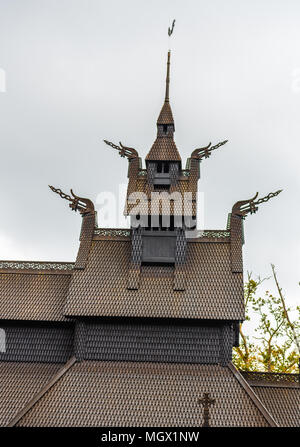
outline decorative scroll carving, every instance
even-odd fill
[[[230,237],[230,232],[225,230],[206,230],[202,232],[201,232],[199,237],[219,238],[226,238]]]
[[[119,144],[120,146],[113,144],[115,143],[110,142],[107,140],[103,140],[106,144],[110,146],[119,151],[120,156],[122,157],[126,157],[130,160],[135,158],[139,158],[138,153],[134,148],[130,148],[122,145],[122,144],[120,141]]]
[[[129,237],[130,235],[130,229],[105,229],[97,228],[94,230],[94,234],[97,235],[101,236],[118,237]]]
[[[93,237],[96,220],[96,214],[93,202],[89,199],[79,197],[73,193],[72,189],[70,190],[73,197],[64,193],[59,189],[49,185],[49,187],[52,191],[56,193],[62,198],[70,202],[69,207],[75,211],[79,211],[83,218],[82,222],[80,238],[80,245],[75,263],[75,269],[84,269],[87,263],[88,258]]]
[[[70,191],[73,197],[62,192],[62,190],[49,185],[49,187],[52,191],[56,193],[62,198],[69,201],[70,202],[69,207],[74,211],[79,211],[82,216],[84,216],[88,214],[95,214],[94,204],[93,203],[90,199],[78,197],[79,196],[75,195],[72,189]]]
[[[258,196],[258,191],[253,198],[246,200],[236,202],[232,209],[232,215],[240,216],[240,217],[244,218],[248,213],[252,214],[257,212],[259,203],[260,204],[268,201],[272,198],[275,197],[283,191],[281,190],[277,190],[279,191],[269,193],[269,194],[264,197],[259,199],[256,202],[255,200]]]
[[[21,261],[0,261],[0,269],[29,270],[57,270],[66,271],[74,269],[74,263],[66,263],[44,262]]]
[[[190,157],[187,161],[185,173],[183,171],[183,175],[187,176],[189,181],[188,186],[188,191],[191,191],[193,194],[193,199],[196,200],[196,194],[198,186],[198,181],[200,177],[200,163],[203,158],[209,158],[212,151],[227,143],[228,140],[225,140],[213,146],[212,147],[210,142],[206,147],[200,148],[195,149],[192,153]]]
[[[137,180],[142,167],[142,162],[139,157],[138,153],[134,148],[130,148],[123,145],[119,141],[119,146],[107,140],[104,140],[105,143],[118,151],[121,157],[125,157],[128,159],[129,163],[128,176],[129,180],[127,190],[127,194],[124,211],[124,214],[127,215],[129,214],[128,203],[128,198],[131,194],[137,190]]]
[[[210,142],[206,147],[200,148],[195,149],[192,153],[191,156],[192,159],[196,159],[201,161],[202,158],[209,158],[211,154],[212,151],[227,143],[228,141],[229,140],[225,140],[221,142],[213,146],[212,147]]]
[[[257,192],[251,199],[239,201],[235,203],[232,209],[229,225],[230,225],[231,255],[231,266],[232,272],[240,273],[243,271],[242,252],[242,246],[244,242],[243,231],[243,220],[248,213],[253,214],[258,210],[258,205],[265,202],[278,195],[282,190],[279,190],[273,193],[270,193],[266,196],[257,200],[258,194]]]

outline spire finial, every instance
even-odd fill
[[[171,50],[169,49],[168,51],[167,66],[166,86],[165,98],[165,102],[169,102],[169,93],[170,75],[170,62]],[[172,23],[171,27],[168,27],[168,33],[169,39],[172,35],[174,30],[175,22],[175,18]]]
[[[165,102],[169,102],[169,92],[170,74],[170,57],[171,53],[169,49],[168,53],[167,64],[167,68],[166,85],[165,98]]]

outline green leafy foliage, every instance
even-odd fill
[[[299,372],[299,353],[297,347],[297,337],[299,340],[300,330],[300,305],[295,310],[296,316],[295,321],[291,321],[288,316],[292,309],[287,307],[280,290],[279,298],[266,290],[263,297],[258,296],[257,290],[259,285],[264,281],[259,278],[255,281],[249,273],[244,288],[245,306],[246,316],[245,321],[248,321],[256,316],[258,323],[253,336],[244,334],[243,329],[243,323],[240,324],[240,346],[233,349],[233,361],[237,368],[247,371],[260,371],[290,373],[295,373]]]

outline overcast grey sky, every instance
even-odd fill
[[[270,275],[270,261],[276,265],[281,284],[291,304],[299,303],[299,221],[299,150],[300,135],[299,116],[300,94],[300,2],[296,0],[232,0],[142,1],[126,0],[0,0],[0,68],[6,72],[6,93],[0,93],[1,201],[0,242],[0,259],[74,260],[77,252],[81,218],[70,210],[67,203],[48,190],[48,183],[67,191],[72,187],[77,194],[95,199],[100,191],[117,192],[119,183],[126,182],[127,162],[102,142],[103,138],[135,147],[144,158],[156,136],[156,120],[163,101],[166,54],[168,47],[167,28],[175,17],[177,21],[172,48],[170,96],[176,127],[175,139],[184,162],[194,148],[227,139],[229,143],[201,164],[201,179],[198,188],[205,193],[205,228],[210,229],[224,229],[227,215],[235,201],[251,197],[258,190],[262,195],[283,188],[282,194],[261,207],[257,214],[245,220],[246,243],[244,249],[245,269],[264,276]]]

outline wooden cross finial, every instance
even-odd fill
[[[209,422],[210,418],[210,416],[209,412],[210,406],[215,404],[215,399],[211,398],[209,393],[204,393],[202,398],[198,399],[198,403],[204,407],[203,414],[203,418],[204,420],[202,426],[204,427],[208,427],[210,426]]]

